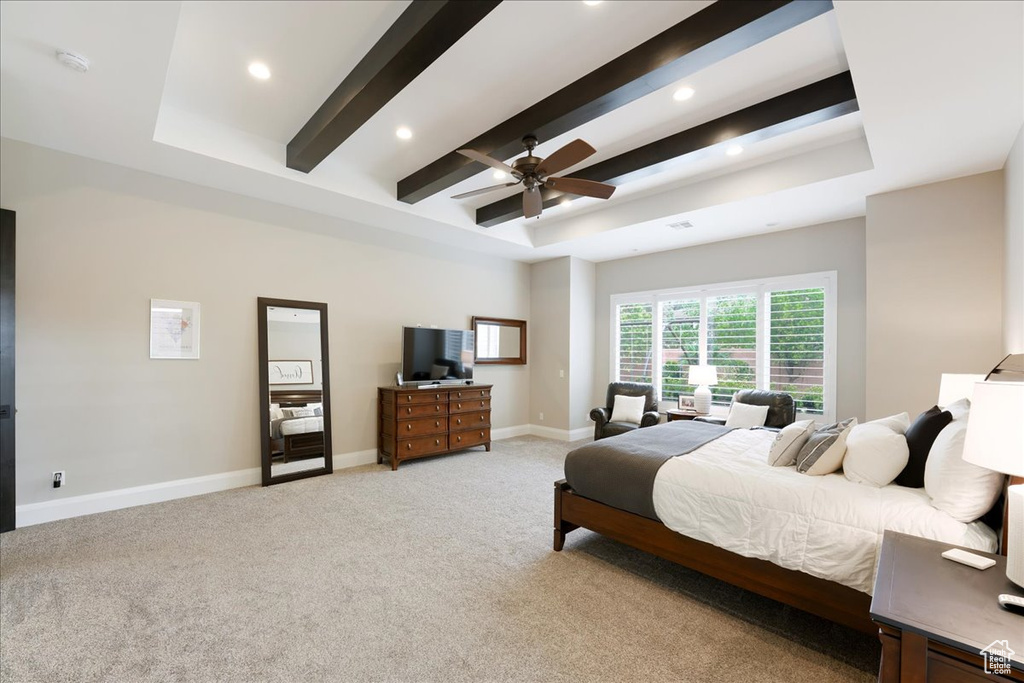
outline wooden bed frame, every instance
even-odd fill
[[[580,527],[588,529],[630,546],[758,594],[872,635],[878,634],[878,627],[869,617],[871,596],[850,587],[793,570],[786,569],[765,560],[744,557],[710,544],[687,537],[671,530],[660,522],[612,507],[578,495],[564,479],[554,483],[554,551],[562,551],[566,534]]]

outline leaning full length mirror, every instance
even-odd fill
[[[263,484],[267,485],[332,472],[328,349],[327,332],[327,305],[320,303],[258,298],[258,316],[261,432]]]
[[[472,323],[476,342],[475,359],[477,364],[526,364],[526,321],[500,318],[488,318],[473,316]]]

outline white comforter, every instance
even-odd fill
[[[289,418],[281,422],[280,429],[282,435],[289,435],[319,432],[323,431],[323,416],[313,416],[315,417],[297,418]]]
[[[679,533],[747,557],[758,558],[871,593],[883,532],[887,529],[994,553],[997,543],[994,531],[980,522],[965,524],[932,507],[924,490],[891,485],[879,489],[848,481],[842,473],[823,476],[800,475],[793,467],[773,467],[767,464],[767,455],[776,434],[763,430],[734,430],[686,455],[668,460],[657,473],[653,494],[654,507],[663,524]]]

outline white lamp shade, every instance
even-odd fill
[[[941,378],[937,405],[945,407],[963,398],[972,399],[975,384],[985,380],[985,374],[956,374],[942,373]]]
[[[965,461],[996,471],[1015,476],[1024,476],[1024,382],[977,382],[974,387],[963,454]]]
[[[717,384],[717,373],[716,366],[702,365],[696,366],[689,366],[688,384],[699,386],[711,386]]]

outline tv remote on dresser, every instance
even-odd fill
[[[1003,608],[1020,615],[1024,615],[1024,598],[1018,596],[1007,594],[1000,594],[998,597],[998,602]]]

